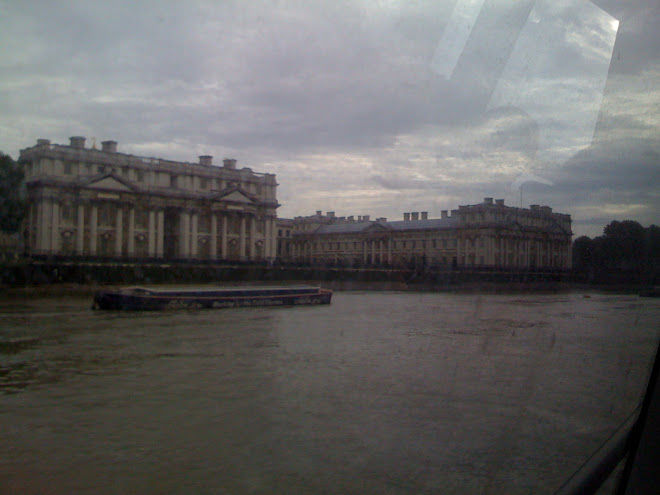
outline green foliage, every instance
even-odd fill
[[[23,193],[23,182],[24,176],[23,172],[11,157],[0,152],[0,231],[10,233],[14,233],[20,230],[22,222],[26,209],[26,203]]]
[[[573,243],[573,266],[575,271],[600,280],[611,279],[618,274],[618,281],[649,281],[654,282],[660,272],[660,228],[654,225],[645,228],[636,221],[626,220],[624,221],[612,221],[604,228],[603,235],[592,239],[586,236],[578,237]]]

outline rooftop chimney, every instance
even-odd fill
[[[421,220],[428,220],[428,213],[427,211],[423,211],[422,213],[421,211]]]
[[[370,215],[363,215],[363,221],[368,222],[366,221],[370,221]]]
[[[534,211],[536,211],[540,210],[540,206],[537,204],[532,204],[534,205],[530,205],[530,209]]]
[[[86,138],[81,136],[72,136],[74,137],[70,137],[70,147],[77,149],[84,149],[85,145],[85,142]]]
[[[485,197],[484,200],[484,204],[493,204],[493,198],[491,197]]]
[[[236,159],[223,159],[223,166],[228,169],[232,169],[232,170],[236,168]]]
[[[322,210],[317,210],[316,212],[316,216],[322,216]]]
[[[450,216],[452,217],[456,217],[458,215],[458,211],[460,210],[453,209],[452,211],[451,209],[451,214]]]
[[[500,206],[504,206],[504,199],[496,199],[495,201],[496,205]]]
[[[419,212],[412,212],[411,215],[411,220],[416,221],[420,220],[419,219]]]
[[[409,221],[410,219],[410,213],[405,213],[403,214],[404,218],[404,221]]]
[[[327,214],[328,217],[331,218],[335,218],[335,212],[333,211],[328,211]]]
[[[51,144],[50,140],[49,139],[45,139],[41,138],[39,139],[37,139],[37,145],[40,146],[47,146]]]
[[[448,210],[442,210],[441,213],[441,218],[444,219],[448,218]]]
[[[103,141],[102,144],[102,151],[106,152],[110,152],[114,153],[117,152],[117,142],[112,140],[107,140],[109,141]]]
[[[354,216],[352,215],[347,217],[347,221],[352,222],[354,222]]]
[[[212,166],[212,161],[213,157],[210,155],[201,155],[203,156],[199,156],[199,161],[200,165],[208,166]]]
[[[357,221],[360,222],[362,221],[362,216],[360,215],[357,216]]]

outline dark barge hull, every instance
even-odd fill
[[[108,310],[156,310],[179,309],[216,309],[238,307],[286,306],[296,305],[327,304],[331,302],[332,290],[316,287],[298,286],[294,287],[229,288],[202,290],[160,290],[140,288],[130,288],[113,291],[100,291],[95,294],[93,307]]]

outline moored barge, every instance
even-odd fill
[[[156,310],[179,309],[215,309],[239,307],[285,306],[296,305],[327,304],[331,302],[332,290],[311,286],[293,286],[289,287],[240,287],[205,289],[182,289],[162,290],[136,287],[120,289],[113,291],[99,291],[94,296],[93,308],[109,310]]]

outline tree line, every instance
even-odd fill
[[[21,168],[10,156],[0,152],[0,231],[7,233],[17,233],[21,228],[26,209],[26,201],[23,181],[24,174]]]
[[[584,280],[595,282],[636,282],[656,285],[660,279],[660,227],[653,225],[645,228],[635,220],[611,221],[604,229],[603,235],[593,238],[586,236],[578,237],[573,243],[573,271]]]

